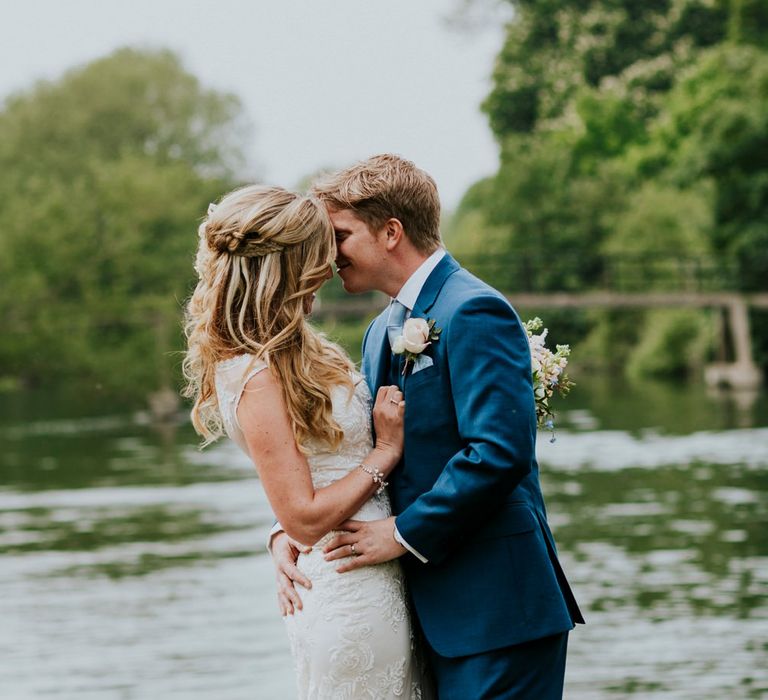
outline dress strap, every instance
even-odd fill
[[[239,383],[234,399],[233,412],[233,420],[238,429],[242,431],[237,414],[237,409],[246,386],[250,379],[263,370],[268,367],[267,363],[252,357],[251,360]]]

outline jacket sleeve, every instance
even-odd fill
[[[432,488],[418,498],[396,518],[396,527],[403,538],[432,563],[440,563],[468,530],[480,525],[493,514],[531,469],[535,458],[536,418],[532,384],[530,351],[526,332],[512,307],[503,298],[489,294],[469,299],[454,312],[439,341],[445,343],[450,385],[460,439],[465,446],[448,461]]]

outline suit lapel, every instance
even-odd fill
[[[372,394],[375,399],[376,393],[381,386],[389,383],[387,375],[391,353],[391,349],[387,335],[387,323],[388,309],[385,309],[376,319],[370,331],[366,345],[365,372],[367,381]],[[447,252],[428,277],[418,297],[411,315],[415,317],[426,318],[429,310],[434,304],[441,289],[450,275],[460,269],[459,265]]]
[[[447,252],[428,277],[417,299],[412,312],[412,317],[426,318],[428,312],[434,304],[443,286],[450,275],[460,269],[459,264]]]
[[[432,272],[427,279],[417,299],[412,312],[412,317],[422,318],[427,319],[429,311],[435,303],[447,279],[455,272],[460,269],[459,265],[447,252]],[[412,368],[406,374],[403,380],[404,392],[409,383],[409,379],[413,374]]]

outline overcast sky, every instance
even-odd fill
[[[494,58],[501,45],[503,17],[497,9],[479,28],[458,29],[447,22],[465,0],[174,0],[3,0],[0,28],[0,96],[30,86],[37,78],[54,79],[69,68],[108,53],[121,45],[169,47],[181,55],[186,67],[209,86],[237,93],[242,99],[255,131],[247,155],[253,174],[268,182],[290,187],[321,167],[340,167],[375,153],[390,151],[409,157],[436,177],[446,208],[453,208],[471,182],[496,171],[497,149],[479,105],[489,89]],[[474,0],[492,7],[494,0]]]

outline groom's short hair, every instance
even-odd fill
[[[424,253],[432,253],[441,243],[439,226],[440,220],[440,200],[435,182],[431,176],[410,161],[394,154],[384,154],[371,157],[348,168],[321,179],[313,185],[312,192],[334,210],[350,209],[374,231],[379,230],[389,218],[396,218],[401,222],[408,238],[418,250]]]

